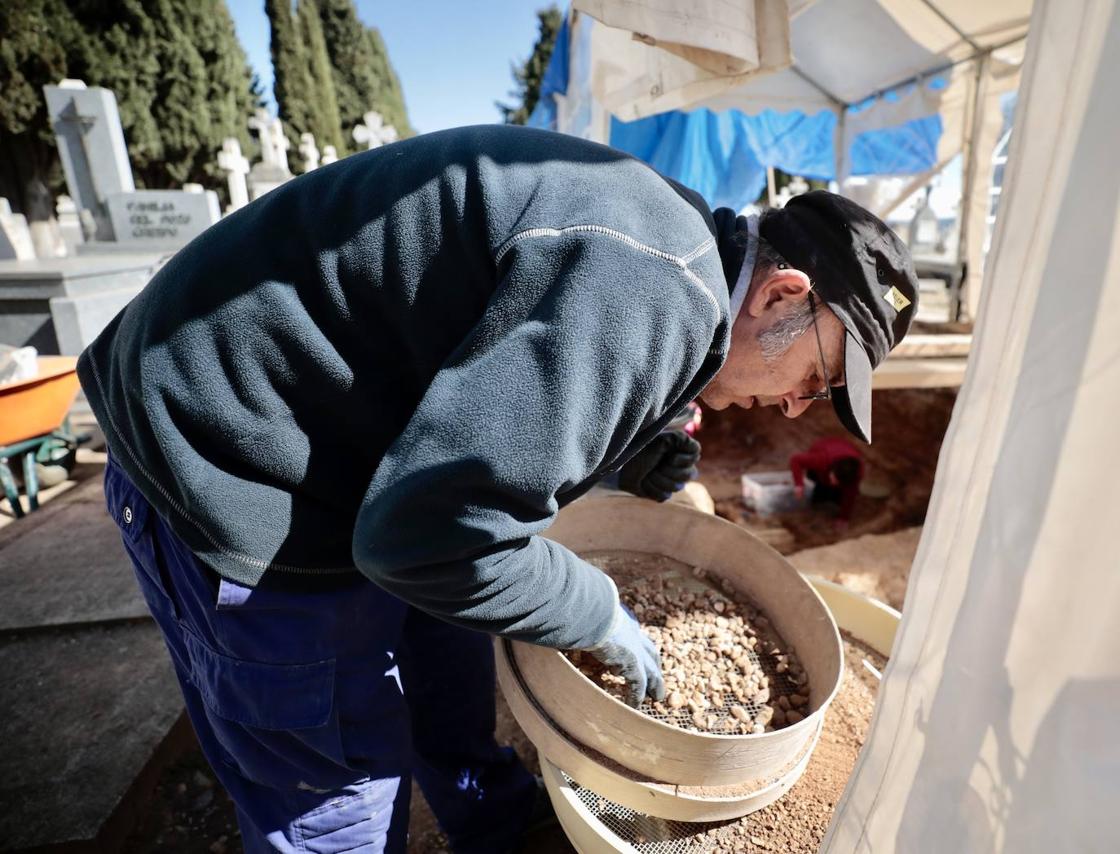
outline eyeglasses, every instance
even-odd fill
[[[798,400],[830,400],[832,395],[829,380],[830,375],[824,356],[823,349],[815,312],[815,301],[811,289],[806,296],[808,296],[814,332],[816,337],[822,370],[822,377],[824,381],[824,389],[810,394],[798,396]]]

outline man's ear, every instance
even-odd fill
[[[746,303],[746,308],[751,317],[759,317],[783,301],[794,304],[804,301],[811,288],[810,278],[802,271],[790,268],[774,269],[768,276],[749,292]]]

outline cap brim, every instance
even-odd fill
[[[831,389],[833,405],[838,418],[848,431],[865,442],[871,444],[871,383],[872,367],[868,356],[857,338],[846,330],[844,356],[844,386],[836,386]]]

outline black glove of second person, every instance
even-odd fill
[[[619,488],[638,496],[661,502],[668,500],[674,492],[681,490],[687,482],[696,475],[696,464],[700,458],[701,444],[682,431],[661,433],[621,468],[618,479]]]

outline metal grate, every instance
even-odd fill
[[[683,854],[707,849],[698,838],[712,829],[737,823],[741,819],[732,819],[720,822],[704,822],[690,823],[651,817],[605,799],[589,789],[582,787],[561,770],[563,778],[581,803],[590,811],[599,822],[620,840],[643,854]]]

